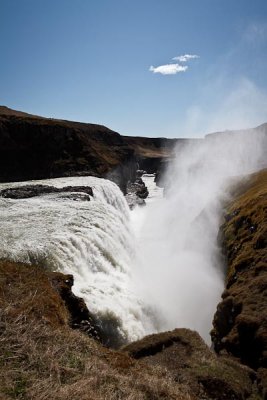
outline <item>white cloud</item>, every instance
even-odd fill
[[[156,67],[150,66],[149,71],[153,72],[154,73],[159,73],[163,75],[174,75],[180,72],[184,72],[189,68],[186,66],[182,66],[176,63],[172,63],[174,64],[169,64],[163,65]]]
[[[174,57],[173,60],[181,62],[187,62],[189,60],[199,58],[199,56],[198,55],[184,54],[186,55],[182,55]]]

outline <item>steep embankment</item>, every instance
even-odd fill
[[[69,325],[73,316],[67,301],[73,296],[68,288],[72,277],[61,274],[48,273],[36,267],[5,262],[0,262],[0,377],[0,400],[17,399],[71,399],[75,400],[130,399],[188,399],[179,384],[171,388],[168,374],[162,369],[143,368],[127,355],[107,349],[84,333],[71,329]],[[82,304],[79,310],[84,309]]]
[[[218,357],[209,350],[197,333],[184,329],[148,337],[123,349],[125,351],[114,351],[101,346],[101,339],[95,331],[94,321],[88,317],[89,312],[81,299],[75,297],[71,292],[72,276],[48,272],[38,267],[1,261],[0,266],[0,366],[0,398],[4,400],[19,399],[46,400],[44,399],[110,400],[125,399],[131,400],[152,399],[195,400],[201,398],[219,400],[252,398],[254,372],[230,359]],[[81,328],[85,333],[73,328]]]
[[[226,287],[214,318],[212,336],[216,352],[225,350],[237,357],[244,363],[258,370],[258,378],[266,399],[267,393],[267,260],[267,170],[263,170],[238,185],[233,188],[234,201],[228,207],[225,214],[225,220],[220,230],[220,234],[228,268],[226,280]]]
[[[127,144],[133,149],[136,155],[138,166],[140,170],[144,170],[148,173],[153,173],[165,169],[167,164],[174,155],[174,150],[176,145],[183,145],[190,140],[184,139],[177,139],[157,138],[135,137],[129,137],[125,136],[124,139]]]
[[[114,181],[125,191],[128,180],[134,180],[138,161],[142,153],[142,159],[148,158],[152,159],[153,171],[159,167],[162,158],[166,159],[170,156],[174,145],[174,141],[163,139],[164,145],[161,145],[162,139],[125,138],[118,133],[100,125],[82,123],[45,118],[20,112],[4,107],[0,107],[0,181],[2,182],[49,178],[62,176],[89,175],[101,177],[108,177]]]
[[[104,126],[43,118],[14,111],[0,106],[0,181],[13,181],[79,175],[90,175],[102,177],[117,168],[116,174],[112,174],[114,179],[124,190],[126,180],[135,176],[135,164],[134,151],[127,146],[119,134],[110,130]]]
[[[207,135],[205,139],[176,139],[133,137],[123,136],[101,125],[46,118],[25,113],[0,106],[0,182],[18,181],[68,176],[89,175],[111,179],[119,185],[125,193],[128,180],[134,181],[137,167],[150,173],[163,172],[174,155],[174,148],[180,151],[192,143],[204,143],[222,136],[240,135],[240,141],[244,135],[256,135],[264,132],[267,138],[267,124],[248,130],[223,132]]]

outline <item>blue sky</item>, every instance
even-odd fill
[[[259,0],[65,0],[0,0],[0,104],[31,113],[51,117],[103,124],[125,135],[184,137],[196,137],[212,131],[255,126],[267,121],[267,0]],[[182,70],[174,74],[165,75],[157,72],[156,68],[176,63],[166,70]],[[186,54],[199,56],[186,62],[172,59]]]

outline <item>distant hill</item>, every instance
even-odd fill
[[[100,177],[110,177],[124,190],[128,180],[134,179],[136,169],[142,167],[138,163],[144,159],[152,159],[156,161],[155,169],[162,159],[170,157],[176,141],[171,139],[160,139],[128,138],[101,125],[46,118],[33,115],[10,109],[4,106],[0,106],[0,181],[16,181],[78,175],[92,175]]]
[[[233,131],[219,132],[207,135],[205,139],[176,139],[136,137],[124,136],[101,125],[41,117],[23,112],[14,110],[4,106],[0,106],[0,182],[17,181],[79,175],[90,175],[112,179],[125,191],[128,180],[134,180],[136,168],[152,172],[160,171],[168,161],[173,158],[174,150],[177,146],[181,148],[189,143],[204,143],[209,140],[227,135],[238,134],[242,135],[254,132],[264,131],[267,139],[267,123],[256,128],[243,131]]]

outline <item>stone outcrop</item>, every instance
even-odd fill
[[[88,309],[83,299],[77,296],[72,292],[72,288],[74,281],[72,275],[67,275],[57,272],[48,273],[48,277],[53,287],[60,296],[64,303],[69,313],[69,325],[74,329],[78,329],[93,338],[103,343],[104,338],[96,318],[94,316]]]
[[[73,199],[81,199],[85,200],[90,201],[90,196],[93,196],[93,191],[91,187],[85,186],[68,186],[61,188],[57,188],[52,186],[46,185],[42,185],[39,184],[35,185],[27,185],[16,187],[4,189],[0,191],[0,197],[15,199],[21,199],[34,197],[43,195],[59,193],[64,193],[68,194]],[[79,197],[80,194],[84,194],[88,196]]]
[[[9,261],[0,261],[0,309],[9,308],[9,317],[16,320],[22,313],[26,313],[29,320],[34,320],[40,318],[50,325],[57,328],[61,326],[66,326],[83,331],[89,336],[101,342],[105,341],[97,320],[94,316],[88,309],[83,299],[78,297],[72,292],[73,280],[73,276],[60,273],[47,271],[37,266],[32,266],[21,263],[16,263]]]
[[[130,208],[132,209],[137,205],[141,205],[141,206],[146,204],[145,201],[149,194],[148,190],[141,176],[144,171],[142,171],[138,170],[136,174],[137,176],[135,182],[131,183],[128,184],[127,189],[126,200]]]
[[[212,338],[215,350],[219,353],[226,351],[238,358],[242,362],[258,371],[258,380],[265,397],[267,396],[267,314],[267,170],[263,170],[240,183],[233,186],[233,193],[234,199],[226,210],[223,223],[220,229],[220,239],[227,264],[226,288],[222,296],[222,300],[219,304],[213,322]]]
[[[187,386],[191,397],[195,399],[238,400],[252,398],[255,392],[254,383],[256,376],[255,372],[249,368],[228,357],[219,357],[212,351],[208,347],[203,341],[198,333],[185,329],[176,329],[176,330],[148,336],[141,340],[124,347],[122,350],[135,359],[139,361],[142,366],[146,365],[155,367],[158,366],[165,368],[171,375],[173,383],[177,382]]]

